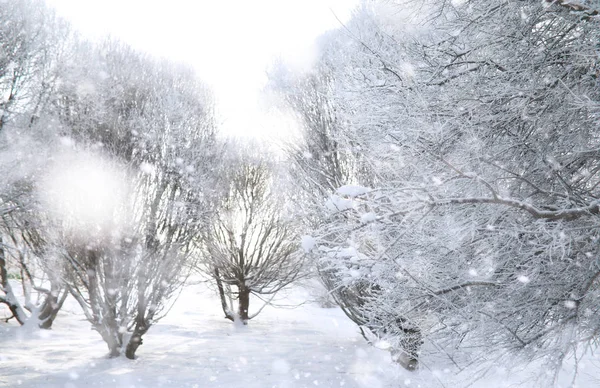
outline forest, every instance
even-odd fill
[[[318,51],[310,69],[298,70],[282,59],[271,62],[264,92],[274,109],[294,119],[300,131],[276,146],[221,136],[213,91],[190,66],[144,53],[113,37],[95,43],[85,39],[41,0],[0,1],[0,386],[14,387],[17,380],[3,380],[3,355],[24,332],[57,332],[61,319],[75,319],[62,308],[69,304],[87,325],[89,340],[101,340],[109,360],[144,362],[144,346],[173,308],[203,314],[201,305],[176,306],[180,296],[200,282],[207,289],[225,325],[250,329],[264,316],[277,316],[277,299],[291,289],[305,289],[320,309],[336,309],[366,349],[378,348],[397,372],[379,385],[358,379],[348,386],[422,386],[450,386],[451,379],[418,380],[441,364],[462,375],[464,386],[474,384],[497,367],[524,370],[531,376],[522,386],[592,387],[599,383],[600,295],[600,5],[597,0],[364,0],[348,19],[316,40]],[[341,382],[324,379],[321,386],[340,386]],[[274,371],[286,373],[291,368],[275,363]],[[185,386],[163,381],[156,386]],[[254,386],[240,381],[231,386]]]

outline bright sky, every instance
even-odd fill
[[[85,37],[96,38],[110,34],[141,50],[193,65],[203,80],[212,86],[215,92],[224,132],[232,135],[282,138],[293,124],[283,118],[270,115],[260,108],[258,99],[260,90],[266,80],[265,69],[272,60],[279,56],[301,68],[309,67],[313,54],[312,43],[317,36],[329,29],[339,27],[336,16],[341,20],[347,20],[359,0],[124,0],[46,0],[50,5],[56,8],[59,14],[69,20]]]

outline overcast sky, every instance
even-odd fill
[[[265,81],[265,67],[279,55],[301,68],[309,66],[313,55],[312,43],[317,36],[329,29],[339,27],[336,16],[342,20],[347,19],[358,0],[171,0],[47,0],[49,4],[55,7],[60,15],[71,21],[77,30],[89,38],[98,38],[110,34],[141,50],[193,65],[203,79],[214,88],[225,132],[243,136],[254,135],[266,137],[288,130],[281,118],[265,115],[258,106],[258,94]]]

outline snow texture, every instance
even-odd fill
[[[346,185],[342,186],[337,189],[337,193],[341,195],[350,197],[352,198],[363,195],[369,192],[370,190],[369,188],[357,185]]]
[[[371,212],[367,213],[366,213],[361,216],[361,222],[364,223],[372,222],[376,220],[377,219],[377,215],[375,213]]]
[[[333,211],[342,211],[354,208],[354,200],[344,198],[337,195],[331,195],[329,199],[326,201],[325,206],[328,210]]]
[[[315,238],[309,235],[305,235],[301,237],[301,246],[304,252],[308,253],[309,252],[315,248],[316,242]]]
[[[424,360],[424,368],[415,372],[407,372],[392,362],[385,341],[376,341],[374,347],[367,344],[359,333],[358,329],[339,309],[321,308],[306,302],[309,296],[303,289],[290,290],[278,303],[299,306],[293,309],[276,309],[268,306],[261,316],[246,326],[237,327],[223,318],[216,297],[202,285],[187,286],[169,315],[150,330],[136,360],[104,358],[107,349],[97,333],[91,331],[75,303],[70,299],[59,315],[52,331],[1,323],[0,328],[0,387],[49,388],[106,387],[114,388],[203,387],[225,388],[240,387],[254,388],[275,387],[287,388],[316,387],[384,388],[407,386],[425,388],[449,387],[458,388],[467,385],[472,376],[458,374],[448,363],[431,364],[436,360]],[[473,384],[473,388],[533,387],[529,366],[515,372],[492,366],[488,374]],[[579,367],[586,372],[577,387],[595,387],[600,375],[598,355],[588,355],[579,361]],[[559,385],[567,387],[570,381],[566,372]]]

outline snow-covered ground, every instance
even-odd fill
[[[367,345],[352,322],[347,319],[339,309],[325,309],[306,301],[309,295],[299,288],[289,293],[277,303],[286,304],[285,308],[268,307],[246,327],[237,327],[223,318],[218,300],[203,284],[186,286],[170,313],[147,334],[135,360],[105,358],[107,350],[99,335],[94,332],[72,301],[63,309],[51,331],[23,328],[10,324],[0,325],[0,387],[44,387],[53,388],[104,387],[132,388],[153,387],[235,388],[348,387],[376,388],[381,387],[457,387],[459,383],[469,380],[466,376],[455,377],[449,368],[424,368],[417,372],[406,372],[390,361],[389,353]],[[496,372],[476,382],[473,387],[487,387],[534,386],[523,379],[528,373]],[[599,387],[598,366],[591,363],[586,370],[592,376],[579,383],[578,387]]]
[[[386,352],[374,349],[365,344],[354,325],[337,309],[323,309],[311,304],[302,304],[304,293],[297,291],[280,303],[286,304],[286,308],[267,308],[246,327],[237,327],[223,317],[218,298],[202,285],[193,285],[186,288],[168,315],[150,330],[138,352],[138,360],[106,359],[107,348],[97,333],[93,331],[76,306],[71,304],[62,311],[51,331],[25,329],[10,325],[0,326],[0,387],[46,387],[67,388],[95,386],[104,387],[275,387],[382,387],[392,365]]]

